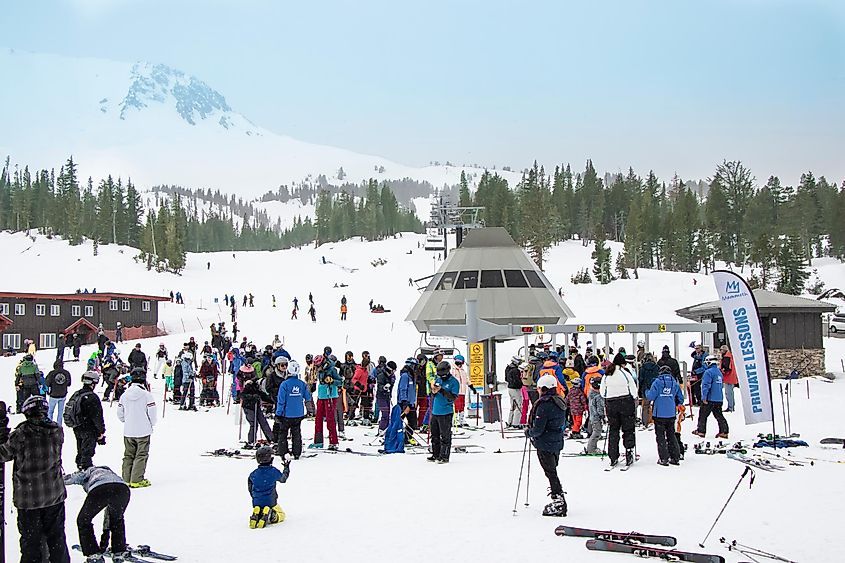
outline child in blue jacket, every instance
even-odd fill
[[[659,374],[653,381],[650,388],[646,392],[646,396],[653,404],[652,418],[653,418],[659,458],[658,463],[663,466],[674,465],[679,465],[680,453],[680,447],[675,432],[675,418],[677,406],[684,404],[684,395],[669,366],[665,365],[660,368]]]
[[[253,510],[249,524],[250,528],[262,528],[268,525],[283,522],[286,515],[278,504],[278,497],[276,489],[276,482],[285,483],[290,474],[289,462],[284,462],[284,470],[280,471],[272,465],[273,457],[273,449],[269,446],[260,446],[256,452],[256,459],[259,465],[248,477],[248,489],[252,498]]]

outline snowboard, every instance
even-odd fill
[[[597,551],[605,551],[630,554],[644,558],[652,558],[661,559],[669,561],[682,561],[692,563],[725,563],[724,557],[718,555],[706,554],[674,550],[661,549],[647,546],[627,544],[619,542],[597,539],[593,539],[586,542],[587,549]]]
[[[625,533],[568,526],[558,526],[555,530],[555,534],[559,536],[586,537],[597,539],[613,541],[625,543],[652,544],[661,545],[671,547],[676,546],[677,540],[673,536],[643,534],[636,532]]]

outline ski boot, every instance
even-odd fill
[[[324,444],[321,442],[319,443],[313,443],[308,445],[308,449],[323,449]]]
[[[425,459],[429,462],[435,462],[439,459],[432,455],[430,456],[429,456]]]
[[[571,432],[569,438],[572,439],[583,439],[583,435],[579,432]]]
[[[254,506],[253,511],[250,517],[249,524],[250,529],[255,529],[258,525],[259,520],[261,520],[261,507],[257,506]]]
[[[619,463],[619,459],[618,458],[614,460],[611,460],[610,462],[609,469],[611,469],[617,467]]]
[[[636,460],[635,452],[634,450],[629,448],[630,449],[626,449],[625,454],[625,465],[628,466],[632,465]]]
[[[285,519],[285,513],[277,503],[272,509],[270,515],[270,520],[269,524],[274,524],[283,522]]]
[[[331,451],[338,451],[338,445],[336,444],[331,444],[328,446],[328,450]]]
[[[697,430],[696,430],[692,432],[692,434],[699,437],[704,438],[706,437],[706,434],[704,432],[700,432]]]
[[[544,507],[542,514],[545,516],[566,517],[567,513],[567,505],[563,493],[559,494],[551,494],[552,501]]]
[[[271,509],[268,505],[260,508],[260,512],[259,517],[256,523],[256,528],[263,528],[267,526],[270,522],[271,518]]]
[[[718,438],[723,439],[729,439],[729,437],[728,433],[719,433],[715,436]]]
[[[86,557],[85,563],[104,563],[104,558],[102,554],[93,554]]]
[[[658,465],[663,466],[669,466],[670,462],[667,460],[658,460]]]
[[[111,554],[110,558],[112,561],[112,563],[123,563],[126,561],[130,560],[131,556],[132,555],[130,551],[126,551],[122,552],[115,552]]]

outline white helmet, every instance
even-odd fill
[[[547,374],[540,377],[537,383],[538,388],[555,389],[557,386],[557,380],[554,375]]]
[[[289,375],[295,377],[299,377],[300,373],[300,367],[299,363],[295,360],[290,360],[288,366],[288,371]]]
[[[719,359],[715,356],[708,356],[705,360],[704,364],[711,365],[715,365],[719,363]]]
[[[189,360],[193,360],[193,355],[191,352],[187,351],[186,351],[182,353],[182,357],[185,359]]]

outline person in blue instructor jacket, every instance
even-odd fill
[[[658,375],[653,381],[650,387],[646,392],[646,398],[653,402],[652,418],[653,418],[660,465],[678,465],[680,457],[680,447],[675,432],[675,420],[677,406],[684,404],[684,395],[678,382],[673,376],[669,366],[662,366]]]
[[[722,412],[723,394],[723,375],[719,365],[719,357],[711,356],[705,360],[707,367],[703,373],[701,385],[701,404],[699,412],[698,427],[694,433],[700,437],[705,437],[707,420],[711,412],[716,418],[720,432],[715,436],[719,438],[728,439],[728,424]]]
[[[460,391],[460,382],[451,375],[451,363],[442,360],[436,367],[436,377],[431,389],[433,400],[431,415],[431,438],[432,454],[427,460],[439,463],[448,463],[451,449],[451,433],[454,409],[454,401]]]
[[[305,402],[313,399],[307,384],[299,378],[299,364],[291,360],[286,378],[279,388],[277,399],[275,415],[279,428],[278,455],[285,459],[288,453],[288,435],[290,431],[292,442],[291,452],[294,459],[299,459],[302,449],[301,423],[306,414]]]

